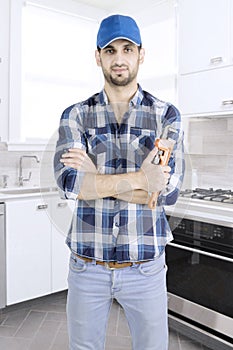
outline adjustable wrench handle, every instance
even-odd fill
[[[155,142],[155,147],[159,148],[158,149],[157,155],[155,157],[153,161],[154,164],[164,165],[168,165],[169,160],[175,143],[176,142],[172,139],[168,138],[167,140],[169,141],[169,146],[164,144],[163,146],[162,141],[162,139],[157,139]],[[156,207],[159,194],[159,192],[153,192],[151,195],[151,196],[148,203],[148,207],[151,209],[155,209]],[[177,132],[177,131],[172,128],[171,132]]]

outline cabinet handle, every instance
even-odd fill
[[[220,56],[218,57],[214,57],[210,59],[210,64],[218,64],[223,62],[223,58]]]
[[[169,242],[168,245],[179,249],[189,251],[193,253],[195,253],[206,256],[213,258],[216,258],[225,261],[233,263],[233,259],[231,258],[230,258],[216,254],[204,251],[202,251],[198,249],[190,247],[175,243]]]
[[[67,203],[60,202],[61,203],[59,203],[56,205],[60,208],[63,208],[67,206]]]
[[[222,100],[222,105],[226,106],[229,105],[233,105],[233,100],[224,100],[223,102]]]
[[[39,210],[43,210],[48,208],[48,204],[44,204],[42,205],[38,205],[37,208]]]

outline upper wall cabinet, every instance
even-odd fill
[[[181,0],[179,3],[179,70],[180,74],[185,74],[228,65],[233,63],[231,48],[230,23],[230,0]]]
[[[233,91],[232,87],[233,71],[233,66],[229,66],[221,69],[208,70],[187,75],[181,75],[179,78],[179,108],[182,114],[187,115],[214,115],[212,114],[224,115],[233,113]]]
[[[233,0],[179,0],[179,15],[178,48],[179,65],[178,84],[178,105],[183,115],[221,115],[233,113],[233,92],[232,88],[233,72]]]

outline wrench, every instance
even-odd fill
[[[178,131],[174,128],[169,125],[167,125],[164,129],[162,134],[160,138],[155,140],[154,146],[158,148],[158,152],[157,153],[152,161],[153,164],[158,165],[167,165],[169,161],[175,142],[172,138],[168,137],[169,132],[172,133],[177,133]],[[159,192],[153,192],[150,198],[148,203],[148,207],[151,209],[155,209],[156,207],[157,201],[159,194]],[[161,140],[166,140],[170,141],[169,147],[167,144],[167,146],[162,144]]]

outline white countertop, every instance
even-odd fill
[[[58,194],[58,190],[57,188],[53,186],[39,187],[34,186],[32,187],[18,187],[0,188],[0,201],[4,202],[6,201],[18,199],[22,199],[27,198],[44,196],[51,195],[56,195]]]

